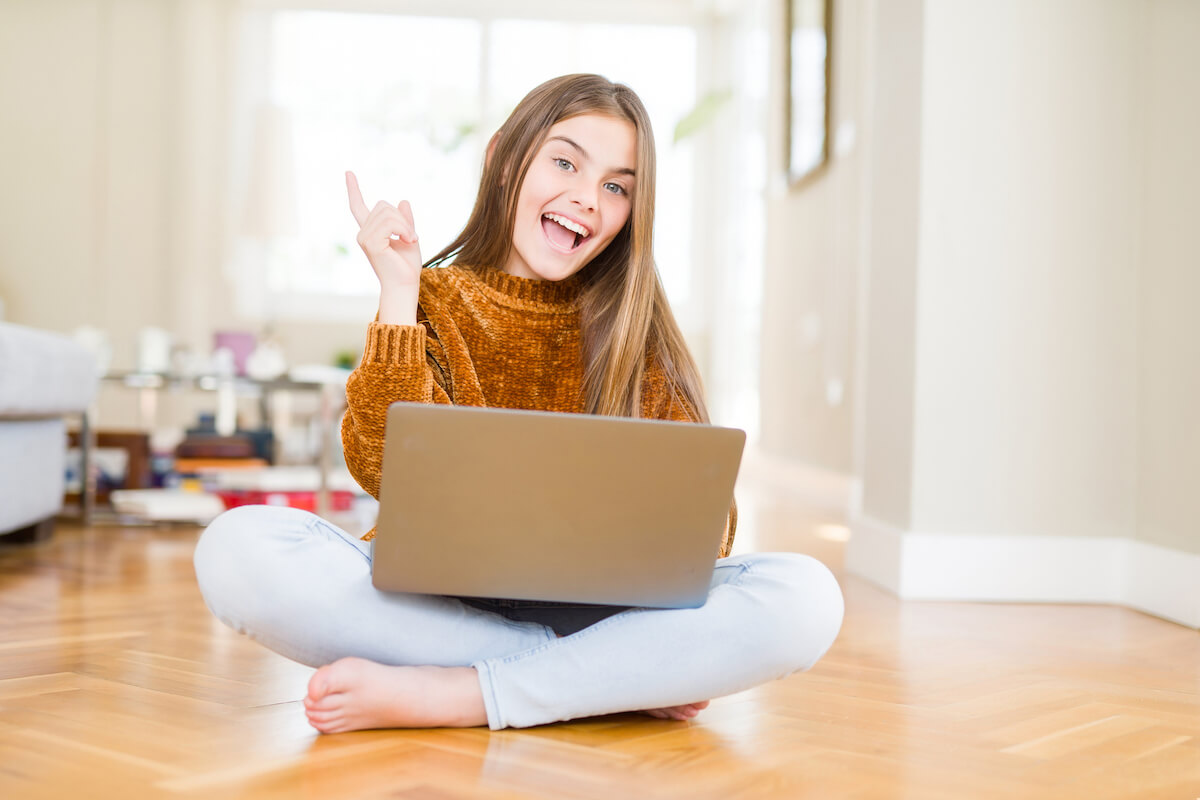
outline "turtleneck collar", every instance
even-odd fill
[[[539,280],[513,276],[497,268],[455,265],[450,268],[457,268],[477,278],[497,301],[507,305],[532,306],[548,311],[573,311],[577,309],[577,302],[585,281],[580,272],[560,281]]]

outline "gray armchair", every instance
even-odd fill
[[[99,379],[96,361],[85,347],[62,335],[13,324],[0,323],[0,541],[43,539],[51,534],[54,518],[62,509],[64,491],[66,439],[65,416],[84,413],[95,395]]]

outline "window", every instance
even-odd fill
[[[517,18],[534,7],[509,0],[444,5],[415,0],[372,0],[372,13],[287,9],[287,0],[242,0],[227,224],[234,240],[225,266],[235,289],[231,301],[243,319],[361,323],[376,312],[378,283],[356,243],[357,228],[348,210],[343,172],[355,170],[367,202],[411,200],[425,258],[431,258],[460,231],[473,204],[487,140],[523,95],[546,78],[573,72],[596,72],[634,87],[647,106],[654,128],[658,155],[655,255],[671,305],[704,375],[715,420],[757,430],[758,357],[767,161],[769,15],[763,2],[718,13],[692,2],[598,4],[589,15],[604,21],[578,22],[575,6],[538,8],[538,18]],[[675,142],[676,126],[692,134]]]
[[[357,228],[347,208],[343,171],[355,170],[368,205],[410,199],[425,258],[433,256],[459,232],[473,206],[486,141],[524,94],[546,78],[571,72],[596,72],[633,87],[644,100],[654,125],[658,155],[656,254],[666,288],[677,311],[685,312],[690,298],[693,202],[691,148],[672,146],[673,127],[696,102],[696,32],[688,25],[601,24],[515,19],[443,18],[315,11],[277,11],[270,14],[266,92],[251,113],[254,142],[244,180],[233,182],[249,205],[239,230],[242,282],[260,305],[259,313],[269,316],[318,316],[358,319],[373,310],[379,286],[355,241]]]

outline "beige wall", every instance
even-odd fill
[[[1138,433],[1139,437],[1138,539],[1159,545],[1200,554],[1200,494],[1196,486],[1200,470],[1200,218],[1200,49],[1200,4],[1190,0],[1156,0],[1148,5],[1142,88],[1145,133],[1142,154],[1144,173],[1141,205]]]
[[[832,130],[843,129],[841,149],[830,143],[830,165],[800,192],[778,188],[768,196],[765,253],[761,397],[761,446],[777,456],[800,457],[809,464],[844,474],[852,470],[852,427],[855,398],[854,359],[861,194],[860,190],[863,93],[861,62],[861,1],[839,3],[835,13],[833,109]],[[775,2],[772,41],[775,57],[771,74],[778,77],[782,70],[782,4]],[[783,130],[783,85],[779,82],[773,89],[772,117],[775,131]],[[772,141],[770,170],[773,175],[783,174],[783,141],[781,135]]]
[[[109,332],[116,368],[133,367],[137,331],[153,324],[171,330],[180,342],[207,353],[213,331],[225,328],[258,330],[263,322],[239,317],[224,267],[231,215],[225,204],[230,156],[228,145],[233,3],[228,0],[55,0],[11,0],[0,5],[0,132],[7,156],[0,165],[0,216],[6,228],[0,240],[0,292],[7,320],[68,332],[87,324]],[[327,362],[337,350],[361,348],[362,325],[306,324],[280,326],[293,363]]]
[[[836,158],[824,178],[769,205],[762,433],[767,448],[796,461],[852,474],[862,481],[862,513],[903,532],[1129,538],[1200,553],[1199,509],[1189,479],[1200,473],[1200,323],[1193,307],[1200,296],[1200,257],[1195,237],[1200,135],[1200,5],[1179,0],[990,3],[983,0],[847,0],[836,5],[842,20],[856,18],[854,29],[838,28],[838,41],[855,41],[856,87],[834,116],[859,121],[856,152]],[[858,410],[847,430],[824,400],[827,351],[806,342],[803,316],[852,318],[854,300],[827,292],[839,267],[867,298],[854,333],[849,394]]]
[[[50,3],[16,0],[0,6],[0,132],[6,154],[0,169],[0,218],[7,229],[0,239],[0,287],[9,320],[66,331],[84,323],[110,329],[118,346],[126,346],[136,325],[164,322],[165,285],[160,266],[168,254],[165,225],[167,137],[170,95],[164,74],[166,5],[153,2],[100,3],[81,0]]]
[[[919,166],[921,142],[922,1],[843,0],[835,4],[833,122],[834,140],[829,164],[821,174],[798,189],[777,190],[768,198],[761,385],[761,447],[770,453],[823,470],[861,478],[864,504],[878,518],[903,528],[909,524],[911,500]],[[775,86],[774,127],[783,128],[782,81]],[[772,149],[774,175],[783,172],[782,141]],[[781,41],[771,40],[776,52],[774,76],[782,70]],[[841,402],[829,393],[831,380],[842,384]]]
[[[912,528],[927,532],[1077,536],[1128,536],[1134,527],[1136,459],[1136,324],[1139,161],[1138,93],[1140,5],[1124,0],[1002,4],[956,0],[927,0],[925,11],[917,310],[916,401]]]
[[[864,25],[869,54],[871,90],[866,131],[869,163],[863,221],[866,231],[864,277],[867,300],[857,367],[865,395],[860,404],[857,452],[860,465],[863,513],[903,530],[909,527],[912,515],[915,379],[916,290],[919,261],[918,221],[922,132],[923,4],[918,0],[870,3]]]

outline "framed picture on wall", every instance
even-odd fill
[[[828,162],[830,133],[831,57],[833,0],[783,0],[785,5],[786,133],[786,166],[789,185],[795,187],[802,185],[819,173]]]

